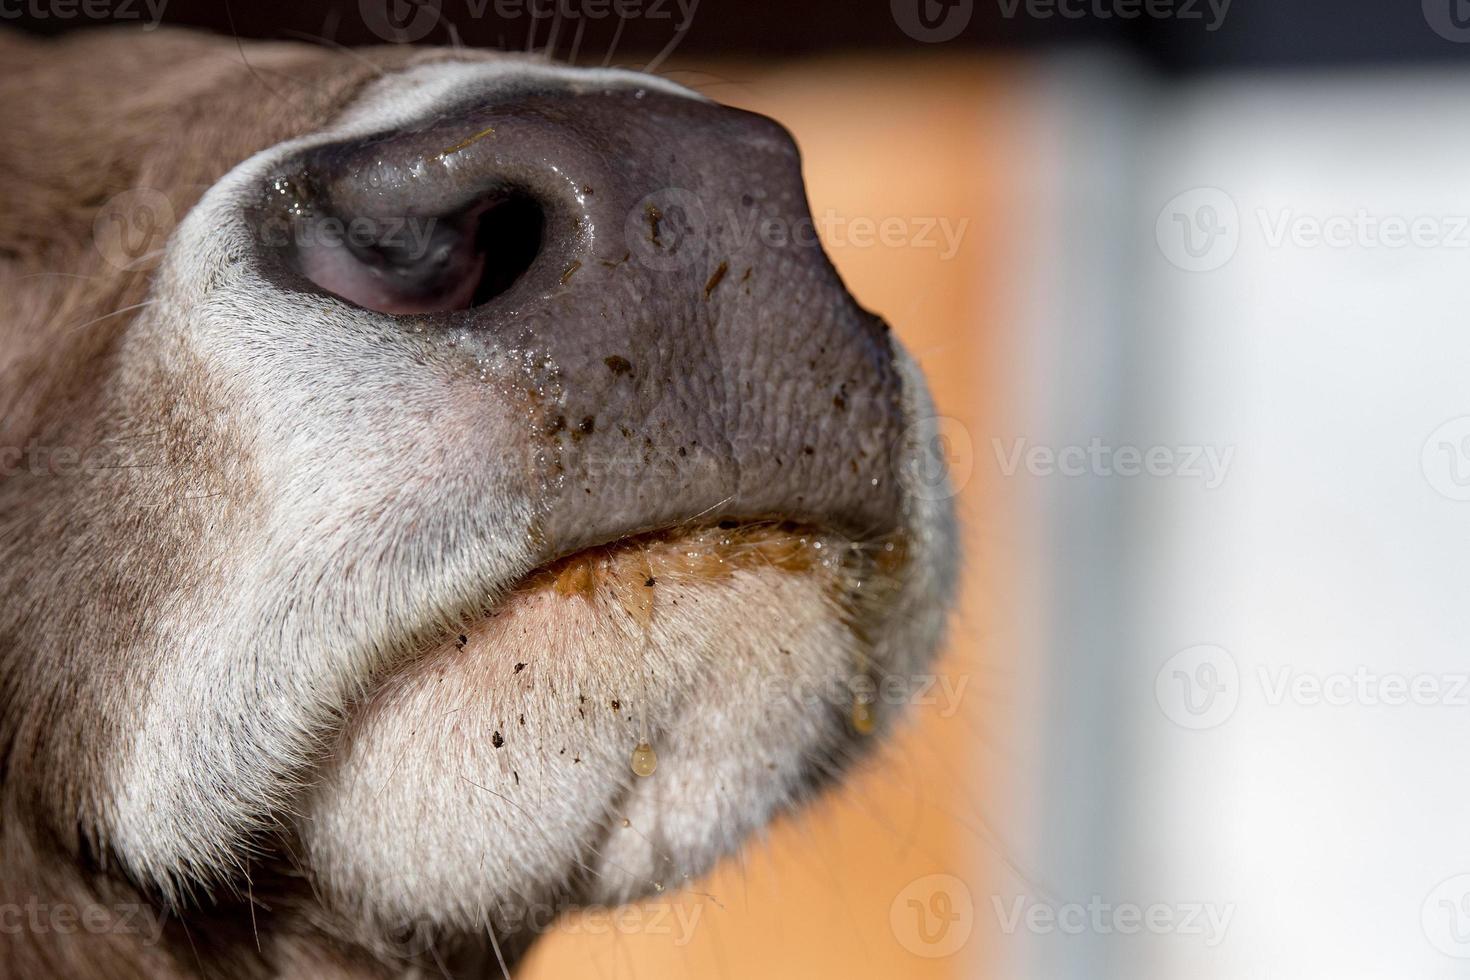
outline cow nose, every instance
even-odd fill
[[[316,286],[363,307],[389,313],[428,313],[477,307],[503,296],[532,272],[528,287],[544,291],[556,280],[576,276],[583,253],[594,249],[605,262],[625,257],[664,271],[683,269],[691,275],[716,221],[728,220],[756,233],[762,205],[779,213],[803,202],[788,191],[800,185],[794,145],[782,127],[764,117],[669,93],[624,87],[600,90],[564,85],[519,93],[445,113],[422,127],[317,148],[274,176],[266,193],[268,239],[278,240],[293,268]],[[744,177],[746,191],[711,181],[711,171]]]
[[[901,516],[892,460],[902,424],[902,393],[885,324],[855,305],[816,240],[794,142],[784,128],[764,117],[660,88],[591,79],[540,83],[442,110],[421,125],[310,148],[275,169],[262,188],[258,221],[286,282],[302,290],[326,291],[362,307],[403,316],[420,338],[444,337],[461,351],[479,345],[482,365],[509,351],[535,366],[541,535],[550,554],[698,516],[782,517],[868,534],[894,529]]]

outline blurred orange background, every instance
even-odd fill
[[[916,56],[902,59],[835,59],[782,65],[704,64],[670,69],[664,74],[721,101],[768,114],[788,126],[801,146],[813,215],[832,212],[844,219],[901,219],[908,241],[869,242],[857,234],[823,236],[836,265],[860,303],[884,316],[928,372],[940,414],[954,418],[975,445],[953,447],[966,558],[961,594],[938,673],[960,693],[954,710],[941,704],[911,709],[907,725],[851,781],[805,812],[793,815],[672,901],[684,918],[572,918],[539,943],[522,971],[525,978],[884,978],[990,975],[994,928],[987,929],[989,882],[1001,870],[1005,847],[991,836],[987,815],[1005,795],[1006,675],[1007,591],[1013,575],[1007,502],[1000,487],[973,464],[1004,379],[995,376],[997,331],[1014,266],[1015,232],[1020,223],[1005,189],[1018,169],[1020,128],[1007,93],[1016,73],[1004,64]],[[941,221],[960,237],[952,255],[938,232],[923,235],[925,225]],[[930,875],[954,876],[935,904]]]

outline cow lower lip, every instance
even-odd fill
[[[608,544],[580,550],[532,571],[514,592],[532,592],[548,589],[563,597],[594,601],[604,597],[612,600],[642,625],[648,626],[658,597],[671,587],[721,581],[744,569],[767,568],[789,573],[839,573],[850,563],[852,546],[833,533],[794,523],[723,521],[717,524],[682,527],[626,537]]]
[[[818,568],[836,569],[843,561],[839,540],[834,534],[799,524],[725,521],[720,524],[681,528],[624,538],[603,546],[585,549],[551,563],[533,573],[526,585],[533,588],[549,583],[561,596],[590,595],[603,585],[625,581],[646,588],[656,587],[658,581],[718,580],[746,567],[765,566],[789,572],[806,572]]]
[[[856,542],[828,529],[800,523],[768,520],[743,521],[723,520],[716,523],[686,525],[631,535],[557,558],[525,574],[484,616],[495,617],[519,600],[547,594],[569,601],[582,601],[629,617],[639,628],[648,628],[662,602],[676,602],[686,591],[722,583],[743,572],[772,571],[786,574],[820,576],[831,582],[834,598],[851,597],[873,579],[890,581],[906,561],[907,548],[903,536],[891,535],[868,541]]]

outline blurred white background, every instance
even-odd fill
[[[1035,95],[1036,215],[1013,341],[1017,379],[1007,423],[980,449],[989,465],[1012,469],[1039,561],[1028,588],[1031,634],[1020,656],[1017,766],[1023,787],[1006,809],[1018,873],[996,890],[1000,975],[1022,977],[1445,977],[1470,975],[1470,387],[1470,71],[1231,72],[1188,83],[1150,81],[1118,58],[1061,58],[1042,65]]]

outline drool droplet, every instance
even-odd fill
[[[855,696],[852,705],[850,718],[853,729],[860,735],[867,735],[872,733],[876,724],[876,718],[872,704],[862,700]]]
[[[631,769],[638,777],[647,777],[653,774],[657,766],[657,757],[653,748],[646,742],[640,742],[632,752],[631,761]]]

